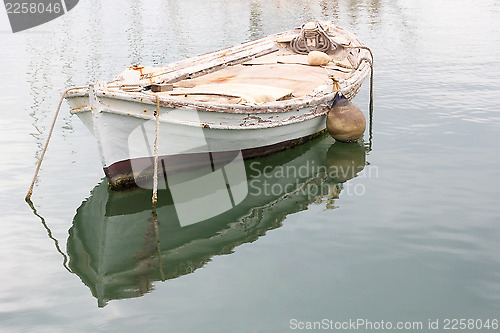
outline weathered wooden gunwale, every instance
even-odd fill
[[[279,33],[231,47],[173,63],[162,67],[156,68],[154,72],[141,76],[141,83],[176,83],[204,76],[232,66],[241,64],[267,55],[283,48],[283,44],[279,40],[296,34],[301,30],[295,29],[283,33]],[[288,112],[302,108],[320,105],[332,100],[338,90],[330,88],[330,92],[320,91],[315,91],[315,87],[311,87],[311,94],[287,100],[253,105],[218,103],[189,100],[183,100],[167,94],[160,93],[123,91],[115,87],[113,81],[100,86],[96,92],[99,96],[152,105],[156,103],[156,95],[159,96],[161,106],[168,108],[186,108],[209,112],[242,113]],[[357,62],[356,66],[349,75],[342,74],[343,78],[337,82],[339,90],[350,100],[357,92],[363,80],[367,75],[370,69],[370,59],[367,51],[356,49],[351,49],[352,56]],[[353,34],[336,27],[332,29],[350,42],[350,46],[364,46]],[[68,99],[76,99],[80,97],[87,98],[89,86],[76,89],[68,93]],[[74,114],[85,105],[74,105]]]

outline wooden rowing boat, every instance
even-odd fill
[[[65,94],[72,113],[77,115],[95,136],[105,173],[112,188],[118,189],[138,184],[138,178],[148,178],[152,172],[152,158],[156,135],[158,152],[164,171],[191,168],[204,161],[212,165],[233,160],[235,151],[244,159],[269,154],[303,142],[323,131],[328,110],[337,95],[341,93],[349,99],[354,97],[370,70],[372,58],[368,48],[353,34],[338,27],[333,22],[310,22],[299,28],[247,42],[228,48],[158,67],[132,66],[109,82],[99,82],[83,87],[73,88]],[[327,65],[313,66],[308,63],[308,53],[313,50],[325,52],[332,59]],[[159,128],[155,133],[155,114],[158,114]]]

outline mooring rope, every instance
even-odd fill
[[[156,95],[156,109],[154,113],[155,118],[156,122],[155,136],[154,147],[154,160],[153,183],[153,192],[152,199],[153,209],[153,213],[157,212],[156,211],[157,200],[158,182],[158,156],[159,122],[159,112],[160,104],[158,95]]]
[[[40,158],[38,162],[32,182],[28,192],[25,198],[26,201],[29,201],[32,195],[35,182],[41,165],[43,159],[47,150],[50,139],[57,119],[62,103],[67,94],[70,90],[79,89],[76,87],[72,87],[74,88],[69,88],[63,91],[62,95],[60,100],[50,129],[49,132],[45,145]]]
[[[306,54],[314,50],[323,52],[327,53],[337,43],[333,43],[331,39],[326,32],[323,27],[319,22],[314,22],[315,26],[311,28],[308,24],[302,26],[301,30],[298,36],[294,37],[291,42],[290,45],[293,51],[300,54]],[[314,40],[314,46],[309,46],[306,40]]]
[[[344,45],[340,44],[333,39],[319,22],[315,22],[315,28],[306,27],[304,24],[299,34],[293,38],[290,44],[293,51],[300,54],[306,54],[313,50],[320,51],[327,53],[333,46],[335,48],[340,47],[346,49],[363,49],[368,51],[370,55],[370,59],[363,57],[358,64],[356,68],[351,67],[354,71],[358,69],[364,59],[366,61],[370,64],[370,101],[369,108],[371,117],[373,110],[373,54],[370,48],[364,45],[356,46]],[[310,47],[305,40],[306,38],[315,40],[314,47]],[[331,61],[337,66],[344,67],[345,65],[336,62],[332,59]]]
[[[345,46],[345,48],[359,49],[363,49],[368,51],[370,55],[370,59],[363,57],[360,61],[356,69],[360,66],[363,60],[368,62],[370,66],[370,75],[369,98],[369,145],[368,150],[371,151],[372,149],[373,129],[372,131],[373,121],[373,76],[374,78],[373,54],[370,48],[366,46],[362,45],[363,46]]]
[[[158,198],[157,194],[158,188],[158,154],[159,132],[159,114],[160,104],[159,97],[160,96],[156,95],[156,109],[154,113],[156,123],[155,130],[154,153],[154,160],[153,183],[152,208],[152,216],[154,225],[155,235],[155,239],[156,247],[159,263],[159,269],[162,281],[165,281],[165,278],[162,265],[160,244],[159,229],[158,217],[156,211]]]
[[[369,106],[370,114],[373,113],[373,54],[370,48],[366,46],[362,45],[360,46],[343,46],[344,48],[353,49],[363,49],[368,51],[370,55],[370,59],[363,57],[358,64],[354,70],[356,70],[360,67],[362,60],[367,61],[370,65],[370,102]]]
[[[373,81],[374,73],[373,58],[374,60],[373,54],[370,48],[366,46],[348,46],[345,48],[354,48],[367,50],[370,54],[370,59],[366,58],[362,58],[357,66],[358,68],[363,60],[367,61],[370,65],[370,78],[369,95],[370,93],[369,100],[369,149],[371,152],[372,146],[372,136],[373,114]]]
[[[369,150],[371,151],[372,147],[373,131],[372,133],[373,119],[373,78],[374,74],[373,65],[373,59],[372,50],[368,49],[372,57],[372,61],[370,63],[370,72],[371,70],[370,77],[370,93],[369,114]]]
[[[358,69],[363,61],[367,61],[370,66],[370,75],[369,98],[369,151],[373,150],[372,149],[372,144],[373,132],[372,128],[373,124],[373,85],[374,69],[373,62],[374,56],[373,58],[373,53],[369,47],[363,45],[359,46],[343,46],[344,48],[353,49],[363,49],[368,51],[370,55],[370,58],[362,57],[355,69],[353,68],[354,71]],[[339,89],[338,83],[336,81],[338,89]]]

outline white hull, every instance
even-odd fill
[[[271,113],[263,115],[237,114],[217,114],[195,110],[160,107],[159,150],[159,155],[164,156],[191,153],[218,152],[243,150],[267,146],[308,136],[320,132],[325,129],[326,107],[310,107],[287,113]],[[147,105],[96,96],[92,102],[92,108],[86,111],[76,113],[97,138],[102,156],[103,167],[107,167],[118,161],[151,156],[148,148],[154,147],[155,131],[154,105]]]

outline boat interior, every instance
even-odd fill
[[[352,72],[352,66],[345,57],[337,57],[336,62],[321,66],[313,66],[308,64],[307,55],[295,54],[286,45],[281,47],[275,52],[259,57],[243,63],[223,68],[215,72],[190,79],[185,79],[175,83],[173,91],[158,93],[172,97],[207,102],[236,104],[241,103],[260,103],[271,102],[301,97],[314,93],[315,89],[328,83],[333,84],[332,78],[342,80]]]
[[[108,89],[113,91],[139,92],[145,94],[154,94],[166,99],[187,103],[204,102],[214,104],[237,104],[256,105],[294,99],[301,100],[333,92],[338,89],[338,82],[345,80],[355,72],[366,52],[349,46],[357,42],[357,38],[347,35],[340,29],[315,22],[303,26],[287,33],[266,37],[259,40],[224,50],[193,58],[190,64],[184,61],[173,67],[161,67],[157,68],[134,66],[119,75],[108,85]],[[311,50],[322,51],[324,55],[329,57],[326,64],[312,64],[308,57]],[[157,83],[168,88],[155,91],[150,85]],[[130,76],[142,84],[130,83]],[[301,38],[301,45],[297,45],[296,38]]]

